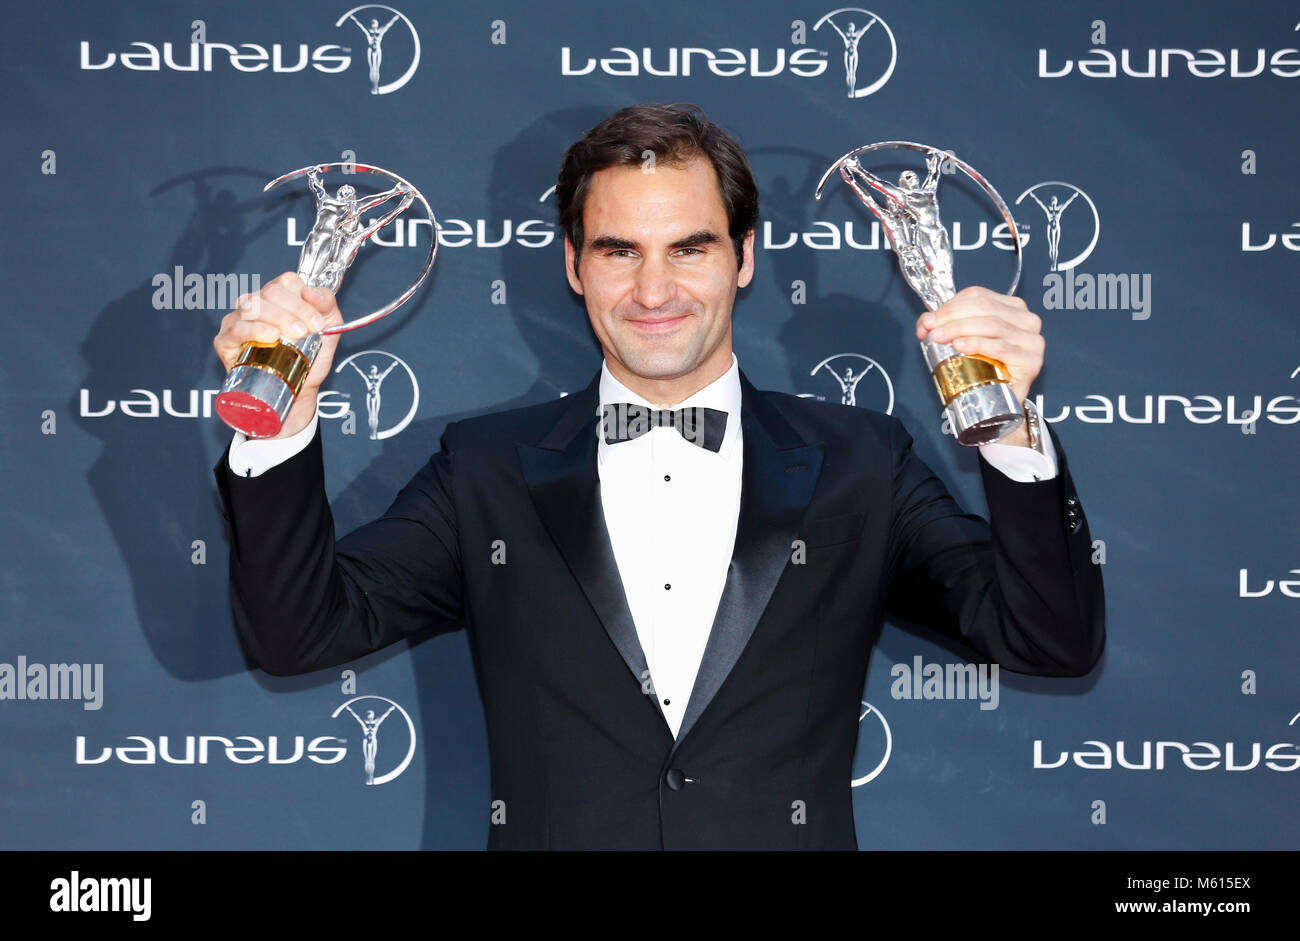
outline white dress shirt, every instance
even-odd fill
[[[735,353],[729,371],[682,402],[660,407],[629,390],[602,365],[599,386],[600,403],[629,402],[653,408],[703,406],[729,413],[721,448],[715,453],[688,441],[673,427],[656,427],[634,439],[609,445],[598,434],[597,463],[603,514],[630,611],[650,673],[653,691],[674,735],[678,733],[722,593],[733,550],[739,512],[742,473],[741,390]],[[286,439],[249,440],[237,432],[230,448],[229,467],[239,476],[256,476],[300,452],[313,438],[319,418],[315,415],[307,427]],[[1056,454],[1049,434],[1042,434],[1045,455],[1026,447],[992,444],[979,447],[988,463],[1017,482],[1050,479],[1057,474]]]
[[[716,453],[686,440],[675,427],[656,427],[632,440],[609,445],[599,435],[597,457],[601,500],[611,544],[659,705],[675,736],[678,732],[719,603],[733,551],[739,513],[743,451],[740,422],[741,388],[735,353],[728,371],[680,403],[654,404],[628,389],[602,365],[599,402],[629,402],[653,408],[711,407],[729,413],[720,449]]]

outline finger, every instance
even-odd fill
[[[293,271],[285,271],[272,280],[269,284],[283,287],[295,295],[300,292],[305,283],[302,278]]]
[[[344,319],[333,293],[323,287],[313,286],[302,288],[302,296],[311,308],[311,313],[308,317],[308,322],[317,332],[325,327],[343,323]]]
[[[247,319],[258,319],[261,305],[271,299],[289,297],[296,298],[304,283],[295,272],[286,271],[270,281],[258,293],[242,295],[238,298],[236,308],[244,313]]]
[[[1008,342],[1003,338],[971,336],[956,339],[952,345],[963,355],[979,355],[1002,363],[1011,377],[1017,378],[1030,374],[1036,374],[1041,367],[1042,357],[1032,351]]]
[[[957,292],[952,299],[961,303],[984,304],[1002,303],[1027,310],[1024,300],[1016,296],[1000,293],[979,285],[972,285]]]
[[[979,315],[997,317],[1008,322],[1017,330],[1029,333],[1040,333],[1042,328],[1041,318],[1026,307],[1023,302],[1016,298],[1011,298],[1017,303],[1012,303],[1008,301],[994,302],[989,306],[982,308]]]
[[[281,331],[273,324],[266,321],[250,321],[238,320],[227,328],[223,328],[217,339],[218,345],[228,350],[238,349],[248,342],[267,344],[276,342],[281,337]]]
[[[1021,329],[1015,324],[1001,317],[989,315],[972,315],[947,320],[931,331],[930,338],[937,343],[951,342],[955,338],[963,336],[1010,337],[1016,344],[1021,344],[1025,338],[1035,336],[1033,332]]]
[[[326,319],[332,313],[338,310],[335,295],[323,287],[315,286],[308,286],[301,289],[300,296]]]
[[[983,288],[973,287],[959,292],[949,301],[934,312],[933,325],[938,326],[951,320],[974,316],[998,316],[1011,322],[1021,329],[1037,332],[1041,330],[1041,319],[1030,311],[1022,299],[1014,296],[998,294]]]
[[[931,329],[936,325],[937,321],[934,312],[926,311],[919,316],[915,325],[918,339],[924,339]]]
[[[276,325],[287,338],[298,339],[309,334],[314,329],[311,325],[312,318],[319,316],[314,308],[299,296],[301,289],[294,290],[277,279],[259,292],[260,302],[255,300],[250,309],[243,311],[244,318],[250,320],[263,320]]]
[[[296,299],[294,295],[286,293],[282,287],[271,282],[256,293],[240,295],[236,303],[234,312],[239,314],[243,319],[254,320],[260,319],[277,320],[277,310],[292,315]],[[286,303],[291,305],[286,309]]]
[[[259,319],[261,311],[262,298],[260,292],[242,294],[238,297],[233,314],[244,319]]]
[[[940,325],[950,320],[973,316],[999,316],[1017,323],[1028,323],[1033,316],[1019,299],[1000,295],[986,294],[980,295],[957,296],[934,312],[936,325]]]

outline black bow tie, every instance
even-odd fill
[[[677,409],[655,409],[637,404],[620,402],[603,404],[602,411],[604,441],[608,444],[623,442],[639,437],[655,427],[675,427],[685,440],[713,452],[719,452],[724,435],[728,415],[726,411],[694,405]]]

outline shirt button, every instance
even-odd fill
[[[664,586],[665,590],[670,590],[671,588],[671,584],[667,583],[666,582]]]
[[[666,482],[670,481],[671,479],[670,475],[664,475],[663,479]]]
[[[664,699],[662,703],[666,706],[671,704],[671,701],[668,699]]]

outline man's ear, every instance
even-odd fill
[[[576,270],[577,258],[577,253],[572,242],[566,233],[565,238],[565,261],[566,275],[572,289],[579,295],[583,295],[584,291]]]
[[[755,238],[755,230],[750,228],[744,239],[742,249],[744,261],[738,272],[738,287],[742,288],[748,285],[752,279],[754,268],[754,257],[753,250]]]

